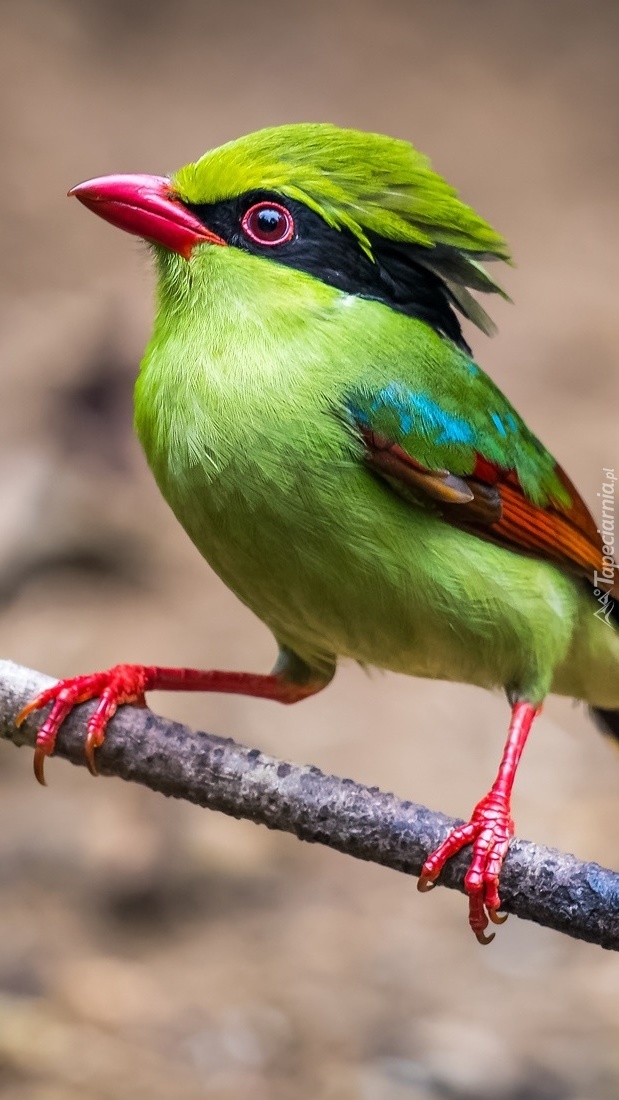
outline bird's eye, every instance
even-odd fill
[[[248,209],[243,216],[241,224],[243,231],[248,238],[257,244],[271,246],[280,245],[288,241],[293,237],[295,230],[293,217],[285,207],[276,203],[266,201],[255,204]]]

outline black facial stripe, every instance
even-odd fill
[[[303,271],[347,293],[377,300],[398,311],[425,321],[440,334],[446,336],[468,352],[458,319],[453,309],[447,288],[440,278],[425,268],[417,259],[423,250],[413,245],[396,245],[376,235],[369,234],[376,262],[372,261],[363,251],[354,235],[347,229],[338,230],[327,225],[323,218],[302,203],[271,192],[254,191],[233,199],[210,204],[186,204],[188,208],[210,229],[230,245]],[[285,206],[295,219],[295,233],[291,240],[276,246],[262,245],[249,239],[240,228],[243,215],[253,204],[270,201]]]

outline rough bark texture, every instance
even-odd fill
[[[454,819],[346,778],[324,775],[318,768],[281,761],[235,743],[158,717],[147,709],[123,708],[111,723],[108,735],[97,757],[100,773],[139,783],[167,795],[290,833],[305,841],[321,843],[349,855],[417,876],[425,859],[455,824]],[[505,911],[609,949],[619,950],[619,874],[560,852],[514,838],[511,843],[501,877],[501,895]],[[34,715],[18,730],[13,723],[17,713],[32,696],[53,682],[50,678],[7,661],[0,661],[0,735],[18,745],[33,745],[40,716]],[[84,764],[83,744],[84,724],[92,704],[78,708],[67,720],[58,739],[57,754],[76,764]],[[469,856],[467,849],[448,863],[440,884],[461,890]]]

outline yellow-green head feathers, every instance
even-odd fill
[[[217,202],[256,189],[271,190],[303,202],[322,216],[331,226],[350,229],[368,252],[372,250],[366,231],[394,240],[430,247],[443,244],[492,257],[509,259],[506,242],[483,220],[458,198],[456,191],[432,169],[427,158],[404,141],[377,134],[339,128],[330,124],[296,124],[264,129],[209,151],[195,163],[182,168],[173,178],[182,198],[191,203]]]
[[[510,262],[507,242],[470,207],[461,201],[453,188],[431,168],[429,160],[406,141],[326,124],[294,124],[260,130],[210,151],[175,174],[172,180],[182,199],[189,204],[207,204],[229,199],[254,190],[271,191],[306,204],[334,228],[350,230],[367,256],[373,257],[372,236],[400,244],[420,246],[424,264],[443,278],[461,311],[487,332],[492,324],[466,289],[503,293],[481,265],[480,260],[501,259]]]

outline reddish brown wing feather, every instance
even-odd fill
[[[456,476],[444,470],[434,471],[425,468],[399,446],[376,432],[363,431],[368,465],[404,495],[426,496],[446,521],[493,542],[558,564],[593,581],[594,573],[602,571],[602,541],[594,521],[582,499],[563,470],[557,466],[557,473],[571,500],[570,508],[555,504],[539,507],[526,497],[514,471],[500,469],[479,455],[473,476]]]
[[[583,574],[590,580],[602,569],[602,541],[593,519],[581,498],[563,471],[558,467],[557,472],[571,497],[572,507],[568,509],[556,504],[543,508],[536,506],[525,497],[519,484],[513,482],[511,478],[500,484],[502,517],[494,526],[494,532],[511,544]]]

